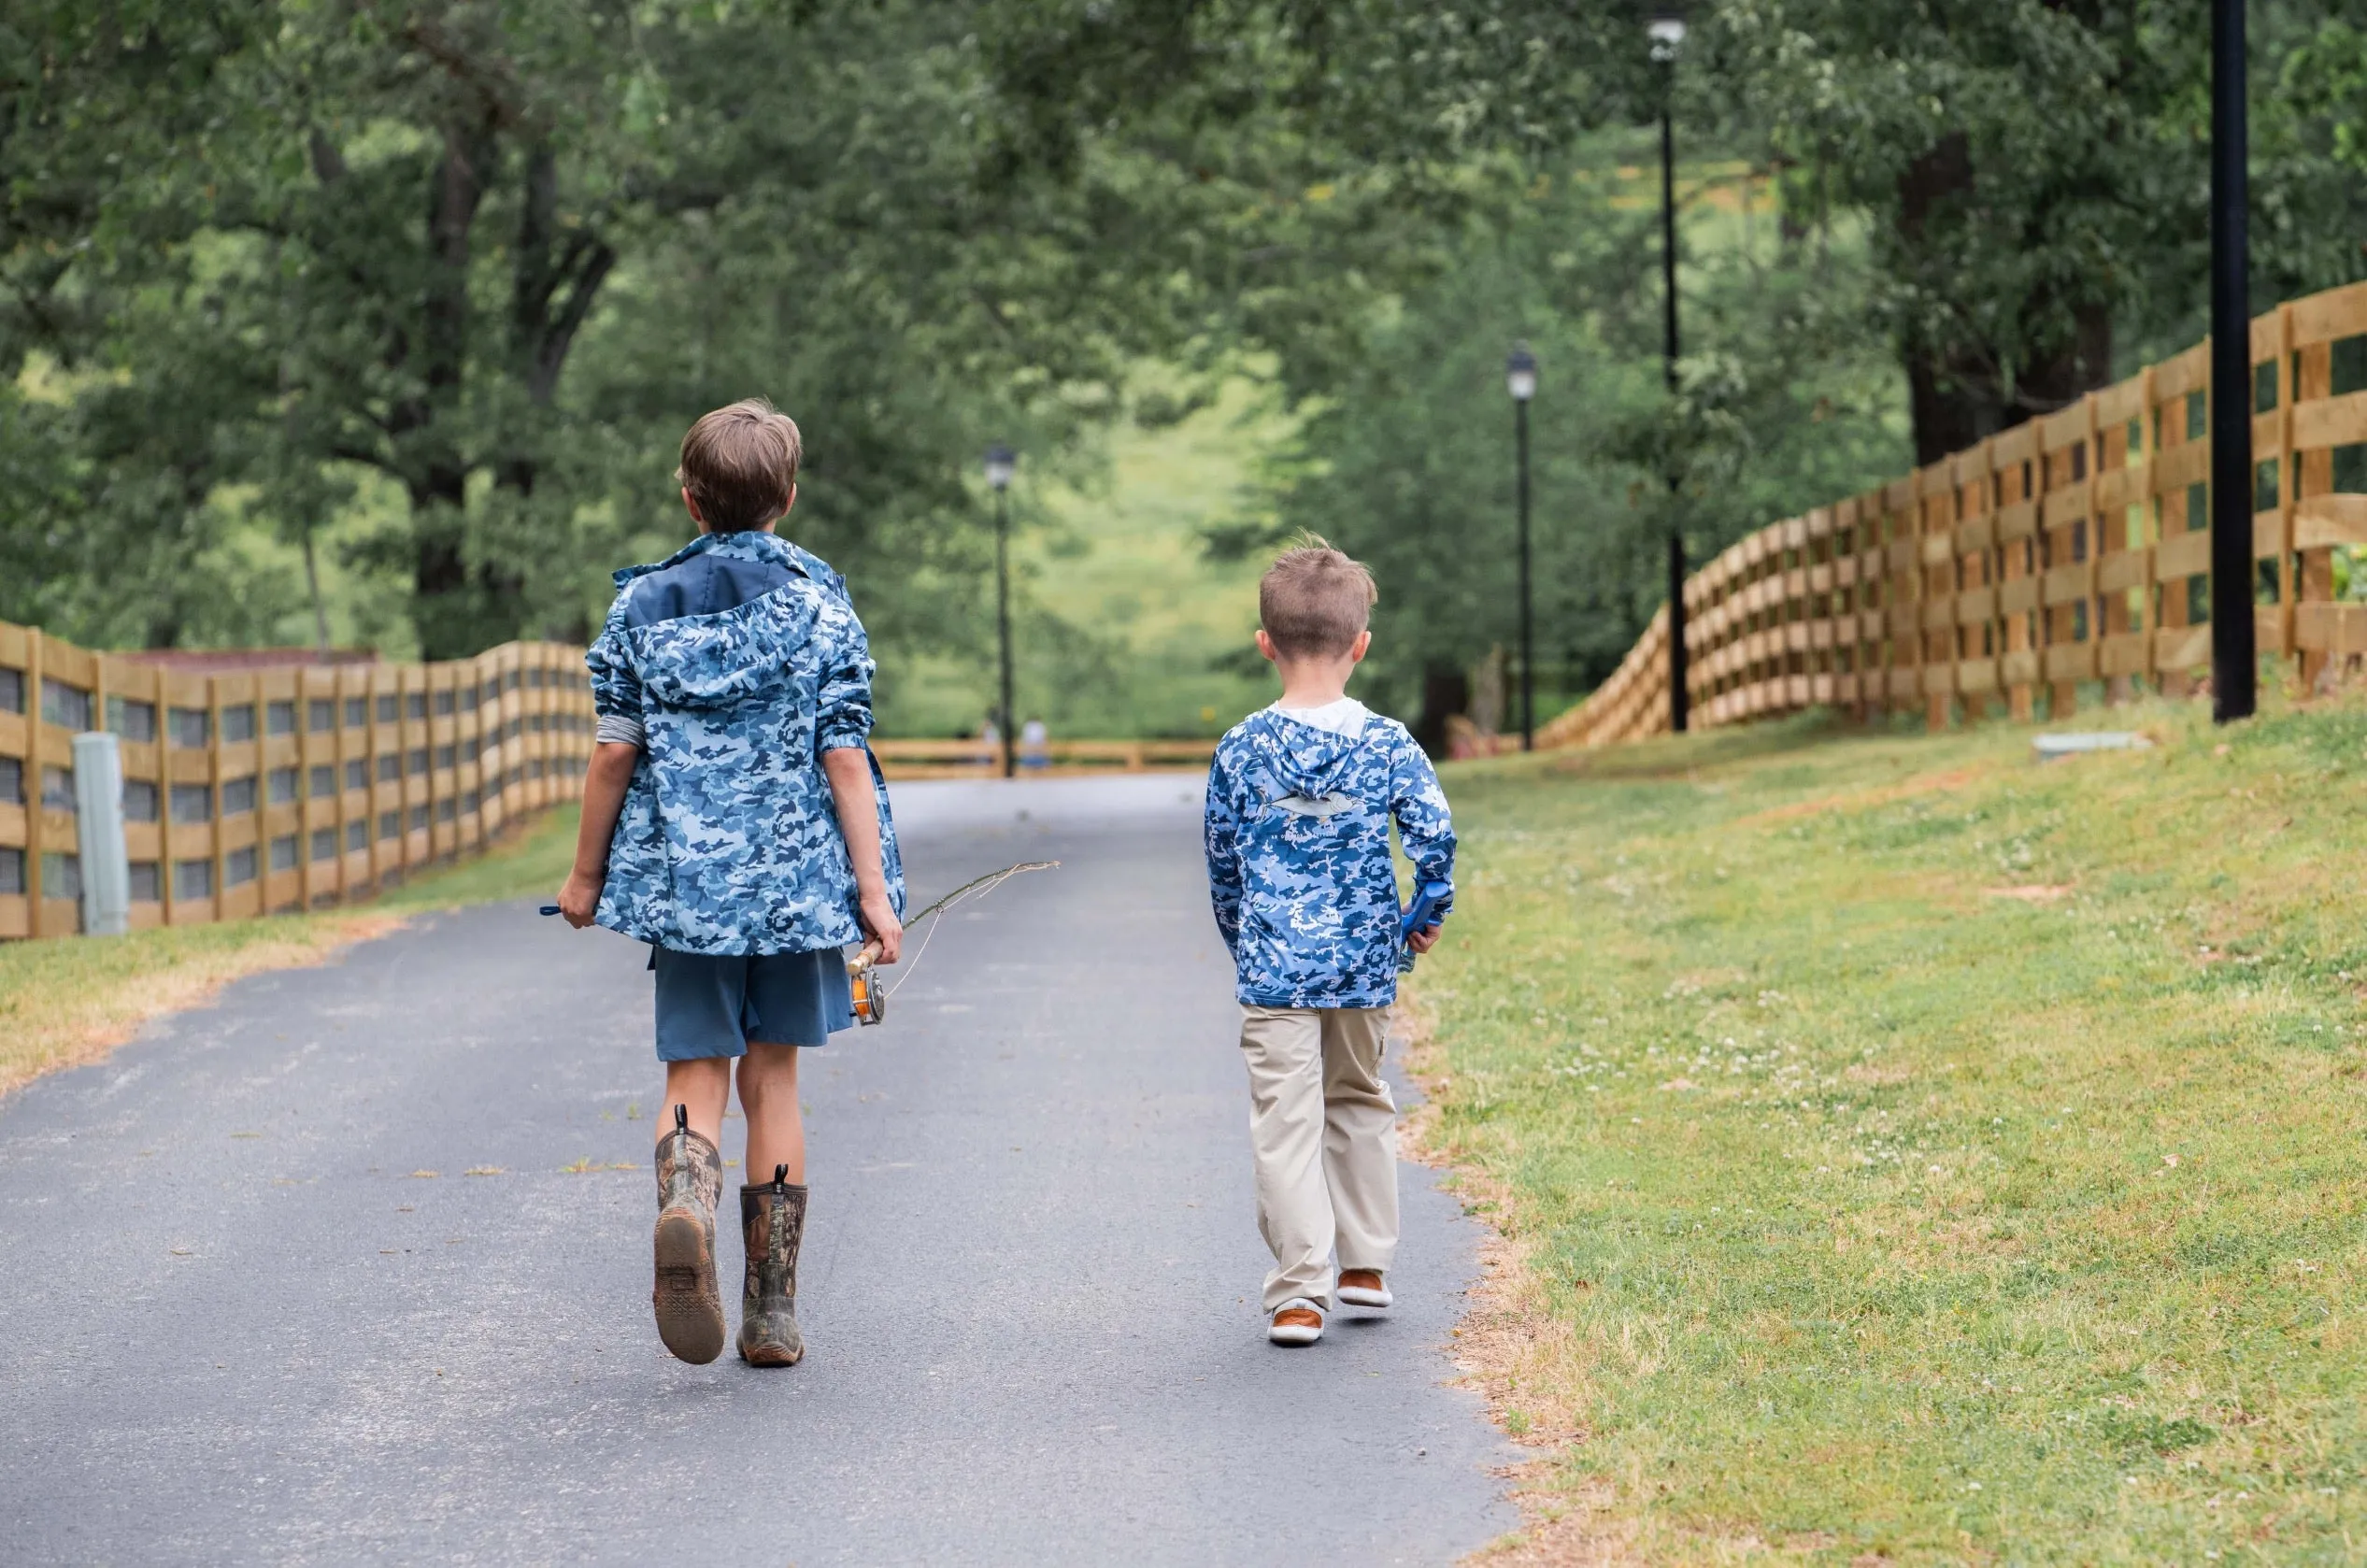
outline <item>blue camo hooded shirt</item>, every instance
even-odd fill
[[[1217,924],[1237,964],[1236,998],[1245,1005],[1293,1008],[1378,1007],[1394,1001],[1401,952],[1400,910],[1389,844],[1389,824],[1393,819],[1418,882],[1451,882],[1455,842],[1447,804],[1430,762],[1402,724],[1367,713],[1349,734],[1304,723],[1270,707],[1253,715],[1224,735],[1211,766],[1205,814],[1205,842]]]
[[[840,575],[797,546],[765,532],[706,534],[663,562],[617,572],[618,596],[587,661],[597,714],[638,721],[644,743],[613,836],[597,923],[674,951],[716,955],[811,951],[862,941],[851,863],[820,759],[823,750],[867,747],[874,664]],[[903,869],[877,761],[872,765],[886,879],[894,908],[904,909]]]

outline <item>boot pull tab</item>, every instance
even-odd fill
[[[675,1112],[676,1129],[678,1134],[688,1133],[686,1105],[677,1104],[674,1108]]]
[[[787,1167],[785,1162],[777,1165],[773,1185],[776,1196],[785,1198],[786,1175]]]

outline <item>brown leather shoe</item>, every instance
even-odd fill
[[[1391,1304],[1393,1298],[1384,1284],[1380,1270],[1345,1269],[1338,1274],[1336,1295],[1341,1304],[1369,1308],[1386,1308]]]
[[[1269,1340],[1275,1344],[1299,1346],[1313,1344],[1320,1337],[1324,1325],[1323,1312],[1314,1303],[1305,1298],[1294,1298],[1276,1310],[1270,1322]]]

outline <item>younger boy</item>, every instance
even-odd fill
[[[1447,805],[1431,764],[1405,729],[1345,695],[1346,683],[1371,646],[1366,619],[1377,594],[1366,568],[1309,535],[1278,558],[1261,582],[1258,649],[1277,667],[1283,695],[1225,734],[1211,766],[1204,832],[1216,919],[1236,963],[1260,1227],[1276,1262],[1262,1294],[1272,1342],[1304,1346],[1319,1339],[1334,1298],[1346,1304],[1384,1308],[1399,1223],[1393,1098],[1380,1073],[1387,1010],[1393,1002],[1403,951],[1427,952],[1440,934],[1434,922],[1403,939],[1388,832],[1393,818],[1418,885],[1450,884],[1455,844]]]
[[[584,791],[577,860],[558,902],[572,926],[598,923],[652,944],[658,1055],[666,1066],[665,1115],[658,1127],[653,1304],[662,1340],[676,1357],[703,1365],[721,1353],[725,1326],[715,1265],[715,1209],[721,1189],[720,1130],[735,1062],[748,1138],[740,1215],[747,1252],[738,1354],[752,1366],[790,1366],[805,1353],[794,1312],[796,1264],[807,1205],[796,1053],[853,1022],[843,946],[867,939],[886,964],[899,958],[904,890],[886,796],[865,742],[872,720],[866,638],[835,571],[773,532],[794,503],[801,442],[795,423],[758,399],[707,413],[683,437],[677,480],[699,537],[663,562],[617,572],[618,597],[588,658],[599,729]]]

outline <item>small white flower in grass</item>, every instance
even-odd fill
[[[1983,1490],[1983,1484],[1975,1480],[1968,1483],[1966,1488],[1967,1491],[1979,1491]]]

